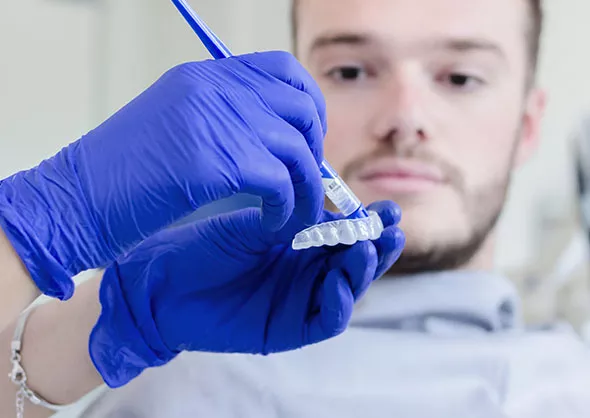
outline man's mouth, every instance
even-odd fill
[[[418,193],[427,191],[444,184],[445,180],[444,173],[434,165],[417,161],[398,159],[380,159],[372,162],[357,173],[357,178],[366,186],[376,191],[388,193]]]

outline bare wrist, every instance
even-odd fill
[[[33,404],[54,412],[60,411],[65,409],[66,405],[57,405],[47,400],[36,391],[30,387],[28,377],[26,370],[23,366],[22,355],[22,350],[24,341],[23,336],[27,321],[33,309],[29,309],[21,314],[17,320],[11,344],[11,354],[10,358],[12,365],[12,370],[8,377],[16,387],[15,405],[17,413],[17,417],[23,417],[26,404],[27,401]]]
[[[37,298],[41,293],[33,281],[21,260],[15,251],[1,228],[0,229],[0,265],[3,269],[0,273],[0,330],[2,330]]]
[[[73,299],[67,302],[53,301],[32,312],[24,334],[25,341],[34,341],[23,345],[23,364],[28,373],[31,386],[50,402],[61,405],[74,403],[103,382],[91,362],[88,350],[88,338],[100,312],[100,305],[98,300],[99,277],[79,286]]]

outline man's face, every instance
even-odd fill
[[[318,82],[326,97],[328,109],[328,131],[325,143],[325,157],[365,204],[384,199],[395,200],[402,208],[402,226],[407,238],[406,250],[396,266],[398,272],[434,270],[458,267],[471,259],[490,234],[502,208],[511,170],[531,152],[537,140],[539,120],[543,104],[541,92],[528,90],[526,86],[530,69],[526,38],[528,27],[528,9],[524,0],[300,0],[298,9],[297,56]]]

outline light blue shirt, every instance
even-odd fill
[[[104,392],[84,413],[83,417],[208,418],[252,417],[259,418],[350,418],[354,417],[447,418],[492,418],[590,417],[590,352],[568,327],[532,331],[523,329],[518,295],[510,282],[493,274],[453,272],[394,279],[382,279],[374,285],[356,309],[351,327],[343,335],[323,343],[296,351],[267,357],[243,355],[222,355],[198,353],[183,354],[167,366],[146,371],[141,377],[122,389]]]

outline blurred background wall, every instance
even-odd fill
[[[0,177],[31,166],[91,129],[139,93],[170,67],[185,61],[209,57],[168,0],[19,0],[0,1]],[[497,261],[498,268],[514,277],[524,292],[538,290],[540,280],[554,265],[561,251],[579,231],[571,136],[581,115],[590,108],[590,55],[588,51],[590,4],[588,0],[546,0],[546,24],[539,80],[549,91],[549,105],[544,126],[542,146],[534,160],[515,177],[508,204],[502,219]],[[190,2],[235,53],[272,49],[290,49],[289,0],[191,0]],[[568,310],[575,305],[579,316],[586,307],[586,293],[578,286],[558,297],[555,292],[537,291],[542,296],[531,297],[530,313],[532,317],[546,315],[547,297],[554,301],[563,296]],[[585,269],[571,273],[579,276],[578,285],[588,283]],[[585,237],[578,239],[579,245],[585,245]]]

